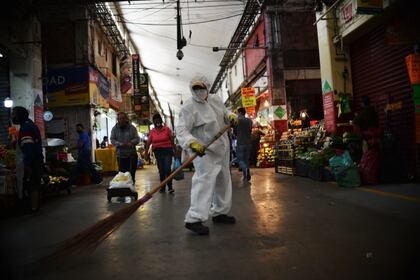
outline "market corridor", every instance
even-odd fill
[[[272,169],[253,169],[251,184],[243,185],[239,171],[232,169],[233,185],[233,207],[231,213],[237,217],[237,225],[214,225],[211,221],[206,223],[210,228],[210,236],[196,236],[184,228],[183,219],[189,203],[190,180],[192,173],[186,173],[186,179],[175,182],[175,195],[158,193],[128,220],[105,242],[91,255],[81,254],[51,263],[44,263],[43,269],[31,263],[50,252],[52,245],[67,238],[111,213],[125,204],[116,200],[108,204],[104,187],[93,186],[79,187],[70,196],[64,195],[46,201],[40,214],[9,218],[0,222],[2,279],[335,279],[419,279],[419,241],[420,206],[418,202],[389,197],[356,189],[343,189],[327,183],[317,182],[308,179],[275,174]],[[158,178],[157,171],[153,166],[137,171],[137,188],[140,195],[157,184]]]

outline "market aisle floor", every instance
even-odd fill
[[[210,236],[195,236],[184,228],[183,218],[189,204],[190,180],[192,173],[187,173],[186,180],[175,182],[176,195],[158,193],[128,220],[104,243],[91,255],[81,254],[44,264],[43,271],[35,261],[51,252],[52,245],[69,237],[126,204],[115,200],[108,204],[104,187],[90,186],[78,188],[71,196],[64,195],[50,200],[45,204],[40,214],[11,218],[0,221],[1,255],[1,279],[8,279],[7,270],[11,273],[9,279],[226,279],[420,279],[420,214],[420,203],[378,193],[354,189],[339,188],[330,183],[315,182],[309,179],[275,174],[272,169],[253,169],[251,185],[240,182],[241,174],[233,168],[233,204],[232,213],[237,219],[237,225],[215,225],[209,221]],[[137,186],[140,195],[158,183],[158,176],[154,166],[137,171]]]

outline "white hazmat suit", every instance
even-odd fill
[[[207,148],[203,157],[197,157],[193,160],[195,171],[192,180],[191,198],[190,207],[185,217],[185,223],[205,222],[211,216],[225,215],[230,211],[232,196],[232,186],[229,161],[229,154],[230,150],[228,134],[226,133]],[[208,90],[209,85],[204,78],[196,79],[191,80],[190,87],[193,96],[185,102],[181,109],[175,128],[177,138],[183,149],[189,150],[191,143],[198,142],[202,145],[208,144],[219,131],[229,123],[228,117],[230,113],[226,108],[221,99],[215,94],[208,94],[207,101],[203,94],[192,89],[193,83],[202,82]]]

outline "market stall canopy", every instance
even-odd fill
[[[180,0],[183,35],[187,41],[187,45],[181,49],[184,55],[181,61],[177,57],[177,27],[176,23],[177,9],[177,0],[148,0],[143,1],[123,2],[119,4],[122,15],[121,21],[125,23],[130,32],[130,36],[138,47],[141,60],[150,78],[151,84],[155,90],[165,115],[169,115],[168,103],[176,113],[182,102],[190,96],[189,83],[192,78],[198,74],[206,76],[211,84],[214,80],[219,70],[219,64],[225,52],[213,52],[212,47],[224,47],[228,45],[242,15],[246,1],[232,0]]]

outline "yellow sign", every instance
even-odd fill
[[[255,89],[253,88],[243,88],[241,89],[242,101],[242,106],[246,108],[247,107],[257,106],[256,105]]]

